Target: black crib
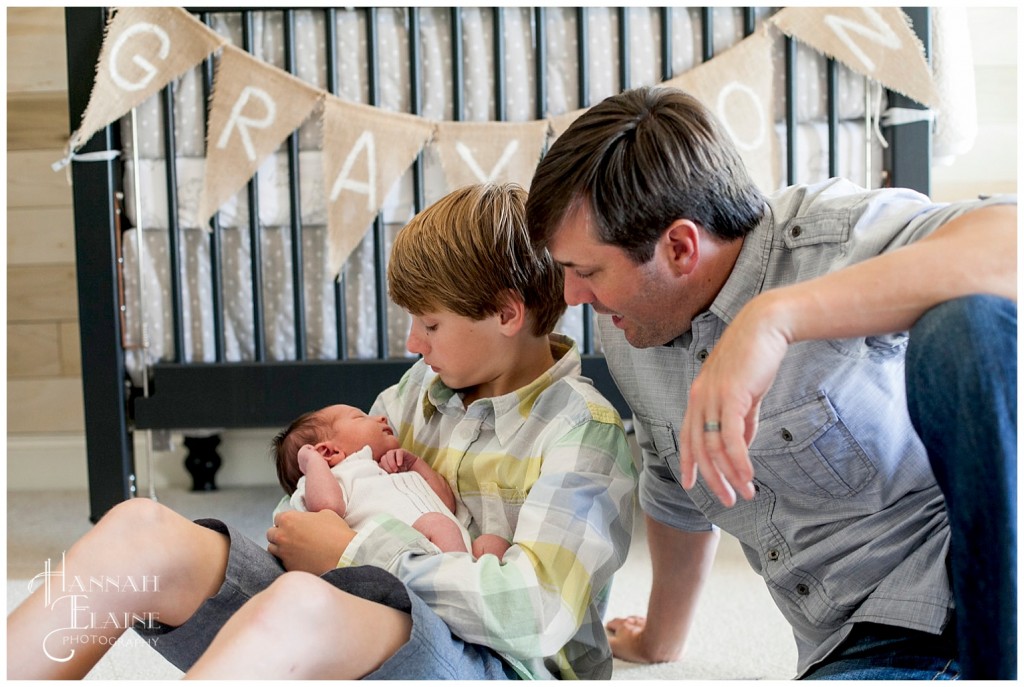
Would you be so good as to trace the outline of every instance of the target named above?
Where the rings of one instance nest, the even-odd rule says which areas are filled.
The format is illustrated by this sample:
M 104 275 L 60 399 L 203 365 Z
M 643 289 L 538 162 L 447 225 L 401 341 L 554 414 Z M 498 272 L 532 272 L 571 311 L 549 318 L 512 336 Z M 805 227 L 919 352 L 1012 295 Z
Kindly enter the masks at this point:
M 261 340 L 262 321 L 259 254 L 254 250 L 253 278 L 255 342 L 251 361 L 229 361 L 225 358 L 217 264 L 220 236 L 215 216 L 210 241 L 216 338 L 215 361 L 198 363 L 185 362 L 179 284 L 173 284 L 172 305 L 177 354 L 148 368 L 146 390 L 132 380 L 126 367 L 124 337 L 125 308 L 122 281 L 123 161 L 72 163 L 83 383 L 91 518 L 94 522 L 115 504 L 135 495 L 134 430 L 164 429 L 281 427 L 302 411 L 339 401 L 368 408 L 381 388 L 396 381 L 412 361 L 388 355 L 384 239 L 381 219 L 373 227 L 377 314 L 377 356 L 368 360 L 347 355 L 343 281 L 336 282 L 337 359 L 307 359 L 301 281 L 295 281 L 295 359 L 269 360 Z M 88 103 L 107 16 L 104 8 L 71 7 L 66 9 L 70 122 L 78 123 Z M 930 127 L 926 121 L 885 130 L 888 146 L 884 154 L 884 183 L 929 192 Z M 377 46 L 373 8 L 338 10 L 316 9 L 326 13 L 328 89 L 335 93 L 340 76 L 334 68 L 333 12 L 366 12 L 370 105 L 376 104 L 373 60 Z M 584 354 L 584 371 L 628 418 L 628 412 L 592 339 L 589 312 L 583 312 L 581 350 Z M 544 13 L 552 8 L 529 9 L 534 28 L 536 118 L 546 117 Z M 825 58 L 828 101 L 828 176 L 839 175 L 836 93 L 839 66 Z M 785 38 L 786 141 L 795 141 L 797 81 L 793 74 L 797 46 Z M 579 77 L 578 107 L 592 104 L 585 76 L 588 64 L 587 8 L 576 8 Z M 172 156 L 168 156 L 167 185 L 171 274 L 177 275 L 176 179 Z M 631 85 L 628 31 L 629 9 L 618 9 L 620 87 Z M 111 125 L 94 136 L 80 152 L 122 150 L 119 126 Z M 161 95 L 165 150 L 175 150 L 173 83 Z M 453 118 L 459 119 L 464 60 L 453 39 Z M 685 8 L 659 8 L 662 31 L 660 46 L 662 64 L 671 65 L 671 13 Z M 712 58 L 712 8 L 702 8 L 700 15 L 704 61 Z M 927 51 L 929 9 L 916 7 L 906 10 Z M 416 65 L 420 46 L 412 39 L 408 48 L 411 64 L 412 114 L 418 114 Z M 198 8 L 192 12 L 204 22 L 214 12 L 241 12 L 243 28 L 256 8 Z M 788 183 L 810 181 L 796 177 L 795 144 L 784 152 Z M 423 207 L 422 160 L 413 167 L 417 211 Z M 494 69 L 502 71 L 505 60 L 499 30 L 494 30 Z M 460 35 L 462 8 L 446 10 L 453 37 Z M 502 75 L 495 73 L 497 119 L 503 119 Z M 292 9 L 283 9 L 286 56 L 295 38 L 288 31 Z M 742 9 L 745 34 L 755 31 L 754 9 Z M 922 106 L 890 92 L 888 104 L 903 107 Z M 260 233 L 259 212 L 251 212 L 249 232 L 255 238 Z M 289 159 L 294 165 L 299 149 L 293 135 L 286 144 Z M 506 8 L 491 8 L 491 22 L 500 28 Z M 419 9 L 405 9 L 410 26 L 417 26 Z M 303 229 L 293 204 L 292 236 Z M 204 86 L 209 89 L 213 70 L 208 61 L 204 69 Z M 258 207 L 255 186 L 249 183 L 250 207 Z M 674 76 L 668 66 L 662 79 Z M 292 278 L 302 280 L 301 269 Z

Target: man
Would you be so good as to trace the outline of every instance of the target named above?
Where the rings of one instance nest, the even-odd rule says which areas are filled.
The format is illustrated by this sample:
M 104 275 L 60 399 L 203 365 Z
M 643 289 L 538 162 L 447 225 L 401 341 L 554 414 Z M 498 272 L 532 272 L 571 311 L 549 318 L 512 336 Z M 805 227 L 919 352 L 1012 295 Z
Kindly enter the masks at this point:
M 634 661 L 678 659 L 717 543 L 717 526 L 735 535 L 795 631 L 800 677 L 897 678 L 949 676 L 1013 678 L 1016 674 L 1016 386 L 1016 198 L 941 205 L 908 190 L 864 191 L 842 180 L 786 189 L 768 199 L 752 184 L 734 147 L 712 115 L 695 99 L 677 90 L 641 88 L 613 96 L 587 111 L 557 140 L 534 174 L 527 211 L 532 239 L 564 267 L 566 301 L 593 305 L 610 369 L 632 410 L 644 462 L 640 488 L 654 570 L 648 617 L 608 622 L 615 654 Z M 968 429 L 988 442 L 969 444 Z M 950 416 L 948 407 L 974 411 Z M 952 351 L 940 362 L 934 350 Z

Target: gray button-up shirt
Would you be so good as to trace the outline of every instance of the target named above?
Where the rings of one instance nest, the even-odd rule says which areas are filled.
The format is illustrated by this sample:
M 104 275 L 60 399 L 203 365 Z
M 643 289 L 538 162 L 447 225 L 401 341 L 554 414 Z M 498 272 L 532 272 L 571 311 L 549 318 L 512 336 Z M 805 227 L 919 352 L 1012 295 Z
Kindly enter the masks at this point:
M 752 568 L 764 578 L 777 604 L 794 629 L 801 674 L 837 647 L 855 621 L 868 621 L 939 633 L 947 621 L 952 604 L 945 563 L 950 537 L 943 499 L 906 410 L 904 371 L 906 335 L 803 342 L 792 345 L 760 410 L 759 431 L 748 451 L 755 470 L 756 497 L 727 509 L 719 503 L 701 477 L 688 492 L 680 487 L 678 436 L 691 385 L 705 358 L 743 305 L 764 290 L 810 279 L 914 241 L 980 203 L 936 204 L 918 193 L 895 189 L 867 192 L 839 179 L 814 186 L 789 188 L 772 197 L 763 221 L 745 240 L 733 273 L 708 310 L 694 319 L 690 332 L 663 347 L 633 349 L 606 316 L 598 319 L 603 348 L 615 380 L 632 409 L 643 458 L 640 498 L 644 511 L 658 521 L 683 530 L 698 531 L 717 526 L 737 537 Z

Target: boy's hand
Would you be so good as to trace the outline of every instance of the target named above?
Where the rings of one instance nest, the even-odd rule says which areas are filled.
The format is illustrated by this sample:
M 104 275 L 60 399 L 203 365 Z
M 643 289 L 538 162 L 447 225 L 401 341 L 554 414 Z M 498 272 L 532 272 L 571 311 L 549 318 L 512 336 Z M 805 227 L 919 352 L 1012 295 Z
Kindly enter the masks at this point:
M 286 570 L 300 570 L 318 575 L 335 568 L 348 545 L 355 538 L 355 533 L 337 513 L 329 510 L 316 512 L 285 511 L 276 516 L 274 526 L 267 531 L 268 551 L 281 560 Z
M 410 471 L 418 458 L 416 455 L 404 449 L 399 448 L 390 450 L 383 455 L 379 462 L 380 467 L 386 472 L 390 474 Z

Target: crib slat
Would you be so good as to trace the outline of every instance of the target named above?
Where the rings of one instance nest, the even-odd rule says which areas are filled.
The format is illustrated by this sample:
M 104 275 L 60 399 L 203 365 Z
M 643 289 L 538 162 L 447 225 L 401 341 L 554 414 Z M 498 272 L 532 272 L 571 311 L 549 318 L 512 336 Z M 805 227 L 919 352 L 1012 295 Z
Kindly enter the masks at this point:
M 225 358 L 225 336 L 223 316 L 223 276 L 221 268 L 223 248 L 222 243 L 222 231 L 218 213 L 214 213 L 211 219 L 210 250 L 210 263 L 214 350 L 214 357 L 216 362 L 223 362 Z M 204 60 L 202 70 L 204 102 L 209 102 L 211 97 L 213 77 L 213 57 L 209 57 Z M 211 23 L 209 12 L 205 12 L 200 15 L 203 23 L 209 27 Z M 204 137 L 205 141 L 208 124 L 207 114 L 204 109 L 203 117 Z
M 672 15 L 672 7 L 665 6 L 660 9 L 661 23 L 661 40 L 662 80 L 669 80 L 674 76 L 672 63 L 673 57 L 673 38 Z
M 414 115 L 422 115 L 422 74 L 421 55 L 422 49 L 420 32 L 421 28 L 419 9 L 414 7 L 409 7 L 408 13 L 410 68 L 410 113 Z M 418 214 L 426 206 L 424 175 L 423 155 L 421 150 L 417 155 L 412 167 L 413 181 L 413 193 L 414 213 Z
M 463 99 L 464 74 L 463 63 L 464 56 L 461 9 L 457 7 L 450 10 L 452 81 L 452 121 L 460 121 L 464 120 Z
M 327 88 L 332 95 L 337 95 L 339 91 L 337 67 L 338 58 L 337 45 L 337 10 L 333 8 L 325 8 L 325 55 Z M 340 360 L 348 359 L 347 317 L 345 291 L 346 279 L 343 270 L 334 281 L 333 286 L 335 324 L 336 338 L 336 358 Z
M 587 7 L 578 7 L 577 12 L 577 41 L 579 72 L 578 94 L 578 107 L 582 108 L 590 106 L 589 83 L 590 79 L 589 64 L 589 13 Z M 582 316 L 582 340 L 579 344 L 582 354 L 589 354 L 593 352 L 592 309 L 589 304 L 585 303 L 581 306 Z
M 713 10 L 709 7 L 702 7 L 701 12 L 702 57 L 703 62 L 710 61 L 714 55 L 714 45 Z
M 589 87 L 589 13 L 587 7 L 579 7 L 577 11 L 577 42 L 579 73 L 578 86 L 578 107 L 582 108 L 590 106 Z
M 389 357 L 387 321 L 386 247 L 382 214 L 378 213 L 373 222 L 373 235 L 375 274 L 377 341 L 377 356 L 381 359 Z M 367 8 L 368 75 L 369 93 L 369 105 L 378 106 L 380 102 L 379 64 L 379 47 L 377 25 L 377 8 Z
M 504 36 L 505 32 L 504 9 L 499 6 L 492 9 L 493 23 L 494 69 L 494 90 L 496 121 L 503 121 L 507 120 L 507 112 L 505 90 L 506 71 L 505 66 L 505 51 Z
M 172 328 L 174 347 L 173 361 L 182 362 L 191 356 L 186 355 L 184 335 L 180 248 L 179 242 L 180 234 L 177 212 L 178 203 L 177 195 L 176 152 L 173 82 L 162 89 L 161 98 L 163 117 L 163 134 L 165 150 L 165 161 L 168 216 L 168 239 L 169 243 L 168 256 L 169 261 Z
M 307 356 L 306 335 L 306 316 L 304 286 L 303 240 L 300 189 L 299 142 L 298 131 L 293 131 L 287 139 L 287 149 L 288 159 L 292 275 L 295 360 L 305 360 Z M 295 76 L 297 71 L 294 10 L 288 9 L 283 12 L 285 70 Z
M 743 7 L 743 19 L 744 25 L 743 32 L 745 37 L 753 34 L 756 28 L 756 8 L 752 7 Z
M 544 119 L 547 115 L 547 76 L 545 67 L 547 60 L 547 46 L 546 13 L 544 7 L 538 7 L 533 9 L 533 23 L 535 58 L 536 106 L 535 114 L 537 119 Z
M 258 172 L 255 172 L 247 185 L 249 234 L 250 238 L 251 282 L 253 305 L 253 353 L 255 361 L 265 361 L 266 351 L 264 327 L 264 317 L 261 232 L 259 218 Z M 252 11 L 246 10 L 243 14 L 242 28 L 243 32 L 243 49 L 250 53 L 253 52 L 254 25 Z
M 618 26 L 619 42 L 620 90 L 625 90 L 631 87 L 631 75 L 630 24 L 629 7 L 620 7 L 618 10 Z
M 834 59 L 828 58 L 826 62 L 827 86 L 828 159 L 828 173 L 831 178 L 839 175 L 839 155 L 838 132 L 839 123 L 838 108 L 838 64 Z
M 784 39 L 785 63 L 785 123 L 787 135 L 786 142 L 787 184 L 792 185 L 796 183 L 797 173 L 797 159 L 796 152 L 798 148 L 797 143 L 797 77 L 796 73 L 797 57 L 797 42 L 787 35 Z

